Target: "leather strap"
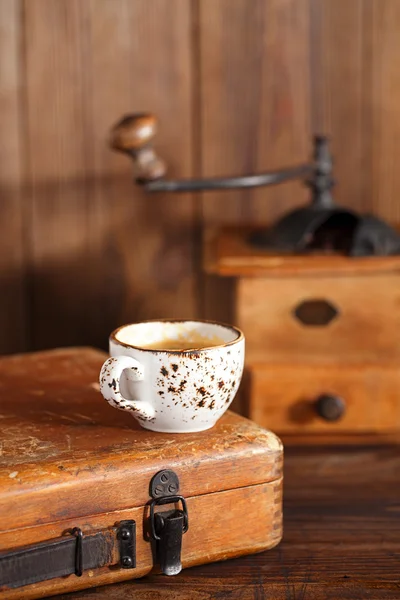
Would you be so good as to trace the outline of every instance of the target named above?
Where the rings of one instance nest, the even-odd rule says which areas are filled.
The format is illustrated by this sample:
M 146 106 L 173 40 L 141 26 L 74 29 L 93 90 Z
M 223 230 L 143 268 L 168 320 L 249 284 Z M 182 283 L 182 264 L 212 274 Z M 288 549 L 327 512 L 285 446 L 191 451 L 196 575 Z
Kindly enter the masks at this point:
M 0 554 L 0 586 L 6 586 L 10 588 L 17 588 L 22 586 L 76 573 L 76 556 L 78 540 L 74 535 L 65 535 L 63 536 L 33 545 L 17 548 Z M 82 570 L 97 568 L 117 563 L 119 559 L 119 553 L 114 551 L 116 545 L 117 528 L 114 527 L 97 533 L 83 535 L 81 548 L 82 552 Z

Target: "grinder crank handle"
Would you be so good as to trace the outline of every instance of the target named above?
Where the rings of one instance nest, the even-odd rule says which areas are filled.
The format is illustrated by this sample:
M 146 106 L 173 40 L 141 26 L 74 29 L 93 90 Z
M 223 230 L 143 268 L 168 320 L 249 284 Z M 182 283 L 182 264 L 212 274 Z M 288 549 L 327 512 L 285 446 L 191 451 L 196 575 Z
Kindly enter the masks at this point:
M 152 142 L 157 130 L 157 120 L 155 116 L 151 114 L 140 113 L 125 116 L 112 128 L 110 138 L 110 146 L 114 149 L 126 153 L 132 157 L 136 170 L 135 175 L 137 182 L 142 183 L 152 182 L 163 177 L 166 173 L 166 165 L 164 161 L 157 156 L 152 146 Z
M 242 176 L 171 180 L 164 178 L 167 169 L 164 161 L 156 154 L 152 145 L 157 129 L 157 120 L 154 115 L 142 113 L 125 116 L 111 129 L 110 144 L 113 149 L 123 152 L 132 157 L 135 167 L 135 179 L 149 192 L 186 192 L 258 187 L 272 185 L 299 178 L 304 178 L 314 173 L 316 168 L 315 163 L 304 164 L 270 172 Z M 326 143 L 325 138 L 319 138 L 315 140 L 318 149 L 322 141 Z M 318 164 L 318 155 L 315 160 Z

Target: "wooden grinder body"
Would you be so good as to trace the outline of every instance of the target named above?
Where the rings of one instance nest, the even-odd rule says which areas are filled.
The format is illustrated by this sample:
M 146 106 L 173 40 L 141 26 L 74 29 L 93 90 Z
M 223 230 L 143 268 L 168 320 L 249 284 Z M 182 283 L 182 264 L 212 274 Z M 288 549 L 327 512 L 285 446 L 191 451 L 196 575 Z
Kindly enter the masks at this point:
M 247 243 L 249 232 L 244 228 L 225 228 L 206 237 L 205 270 L 209 273 L 235 279 L 235 321 L 246 335 L 246 361 L 248 386 L 245 394 L 243 412 L 262 426 L 272 429 L 289 441 L 292 434 L 303 436 L 304 440 L 328 436 L 362 434 L 388 436 L 400 431 L 400 336 L 400 256 L 355 258 L 335 255 L 279 255 L 256 249 Z

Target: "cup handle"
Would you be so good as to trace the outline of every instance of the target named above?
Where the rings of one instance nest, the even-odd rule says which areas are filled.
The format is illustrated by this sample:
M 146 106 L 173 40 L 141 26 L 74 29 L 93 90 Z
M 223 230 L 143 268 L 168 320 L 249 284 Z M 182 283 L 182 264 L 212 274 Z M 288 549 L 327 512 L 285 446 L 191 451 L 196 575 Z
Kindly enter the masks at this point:
M 142 365 L 135 359 L 129 356 L 112 357 L 106 360 L 101 368 L 99 380 L 101 393 L 107 402 L 112 406 L 120 410 L 131 411 L 135 417 L 140 419 L 149 420 L 153 419 L 155 414 L 154 409 L 148 402 L 140 400 L 131 400 L 124 397 L 120 390 L 120 379 L 123 371 L 129 370 L 131 377 L 134 381 L 142 381 L 144 378 L 144 373 Z

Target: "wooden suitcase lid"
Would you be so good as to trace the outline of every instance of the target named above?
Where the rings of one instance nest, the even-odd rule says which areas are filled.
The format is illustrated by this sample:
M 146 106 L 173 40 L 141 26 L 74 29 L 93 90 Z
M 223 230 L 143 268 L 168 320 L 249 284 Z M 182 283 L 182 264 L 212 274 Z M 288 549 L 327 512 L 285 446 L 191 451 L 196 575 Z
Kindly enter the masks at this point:
M 149 500 L 148 489 L 152 475 L 164 468 L 172 468 L 180 477 L 181 493 L 187 497 L 257 484 L 278 479 L 282 470 L 282 444 L 274 434 L 231 412 L 226 413 L 213 429 L 204 432 L 188 434 L 166 434 L 149 432 L 141 428 L 130 415 L 111 408 L 99 394 L 98 373 L 106 355 L 92 348 L 70 348 L 0 358 L 0 424 L 0 531 L 144 505 Z

